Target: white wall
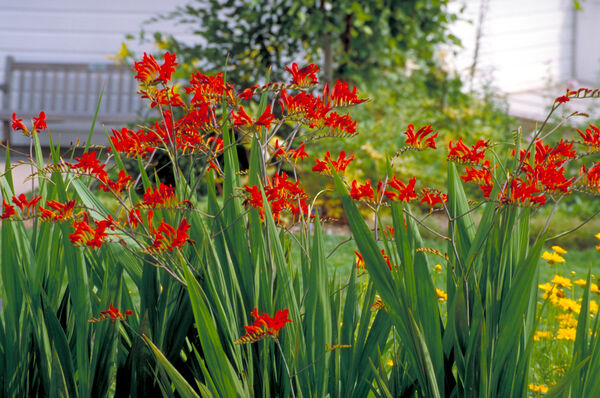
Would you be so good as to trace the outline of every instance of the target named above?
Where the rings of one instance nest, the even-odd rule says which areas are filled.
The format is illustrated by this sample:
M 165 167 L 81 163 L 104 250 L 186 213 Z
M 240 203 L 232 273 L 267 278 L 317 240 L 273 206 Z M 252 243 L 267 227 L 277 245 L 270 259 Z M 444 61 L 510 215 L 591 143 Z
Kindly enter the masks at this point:
M 465 6 L 464 18 L 473 22 L 462 21 L 454 25 L 453 31 L 463 42 L 465 49 L 458 54 L 457 66 L 466 74 L 473 61 L 480 8 L 483 1 L 487 6 L 482 26 L 482 32 L 477 62 L 476 81 L 480 84 L 490 81 L 506 93 L 528 90 L 542 87 L 547 84 L 548 80 L 561 81 L 572 77 L 574 28 L 573 0 L 455 0 L 453 7 Z M 588 3 L 596 0 L 583 1 L 585 7 Z
M 586 0 L 582 2 L 582 11 L 576 13 L 576 35 L 575 39 L 576 57 L 575 78 L 585 84 L 598 84 L 600 81 L 600 0 Z
M 113 55 L 118 52 L 126 34 L 138 34 L 145 21 L 154 16 L 174 10 L 178 6 L 186 3 L 190 0 L 125 0 L 121 1 L 61 0 L 0 0 L 0 73 L 3 68 L 6 55 L 12 55 L 19 60 L 56 61 L 75 61 L 98 62 L 106 61 L 106 55 Z M 163 23 L 151 25 L 182 36 L 182 28 Z M 137 50 L 144 50 L 138 46 Z

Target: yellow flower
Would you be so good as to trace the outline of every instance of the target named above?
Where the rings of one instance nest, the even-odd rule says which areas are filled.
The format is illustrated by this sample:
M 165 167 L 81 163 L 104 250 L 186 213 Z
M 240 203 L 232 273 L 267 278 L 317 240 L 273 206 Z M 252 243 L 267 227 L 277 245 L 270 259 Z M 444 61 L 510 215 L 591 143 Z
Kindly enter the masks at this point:
M 560 314 L 555 317 L 559 320 L 559 327 L 562 328 L 567 328 L 576 327 L 577 325 L 577 320 L 573 317 L 572 313 L 567 313 L 563 314 Z
M 550 302 L 554 305 L 558 305 L 560 299 L 559 295 L 563 295 L 564 297 L 564 293 L 560 290 L 549 292 L 544 293 L 542 296 L 543 299 L 549 299 Z
M 597 314 L 598 312 L 599 306 L 597 302 L 593 300 L 590 300 L 589 306 L 589 310 L 591 314 Z
M 134 55 L 124 42 L 122 42 L 121 45 L 120 49 L 118 53 L 114 55 L 107 55 L 106 58 L 110 60 L 116 61 L 120 64 L 124 62 L 128 57 L 132 57 Z
M 590 287 L 590 291 L 594 293 L 600 293 L 600 289 L 596 283 L 591 283 Z M 577 279 L 579 280 L 574 281 L 575 284 L 582 287 L 586 286 L 587 283 L 586 280 L 582 279 Z
M 579 314 L 581 306 L 581 305 L 574 300 L 567 298 L 558 298 L 557 302 L 556 304 L 564 310 L 567 311 L 571 311 L 575 313 Z
M 547 251 L 544 251 L 543 255 L 542 253 L 542 259 L 547 260 L 550 266 L 551 265 L 555 263 L 564 263 L 565 259 L 558 254 L 559 253 L 553 252 L 551 253 Z
M 447 300 L 447 293 L 441 289 L 435 288 L 436 293 L 439 300 L 443 302 Z
M 569 278 L 563 277 L 559 275 L 555 275 L 551 282 L 557 285 L 570 289 L 572 286 L 571 280 Z
M 548 386 L 544 384 L 529 384 L 529 389 L 534 392 L 545 393 L 549 390 Z
M 394 363 L 390 358 L 387 362 L 388 367 L 389 366 L 393 366 L 394 364 Z
M 553 335 L 551 331 L 536 331 L 533 338 L 534 341 L 539 341 L 543 339 L 550 339 L 554 336 Z
M 559 328 L 556 335 L 556 339 L 558 339 L 569 340 L 574 341 L 576 336 L 576 329 L 574 328 Z
M 550 283 L 546 283 L 544 284 L 540 284 L 538 285 L 539 289 L 540 289 L 546 292 L 551 291 L 553 288 L 555 286 Z
M 438 272 L 442 270 L 442 268 L 440 264 L 436 264 L 434 268 L 435 271 Z
M 598 234 L 594 235 L 596 238 L 600 240 L 600 233 L 596 233 Z
M 556 245 L 551 247 L 557 254 L 565 254 L 568 252 L 561 247 Z
M 539 288 L 545 292 L 541 295 L 543 299 L 548 299 L 552 304 L 557 305 L 560 298 L 565 296 L 564 291 L 559 288 L 556 284 L 546 283 L 538 285 Z

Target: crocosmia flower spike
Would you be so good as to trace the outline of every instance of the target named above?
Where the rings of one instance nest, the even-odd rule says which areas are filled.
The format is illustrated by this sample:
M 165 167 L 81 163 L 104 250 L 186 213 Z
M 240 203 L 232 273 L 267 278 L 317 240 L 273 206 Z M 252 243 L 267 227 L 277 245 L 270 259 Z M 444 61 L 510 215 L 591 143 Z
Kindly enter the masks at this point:
M 303 68 L 299 69 L 297 64 L 293 63 L 291 67 L 286 66 L 286 70 L 291 73 L 292 77 L 292 84 L 296 85 L 300 87 L 309 87 L 318 84 L 317 74 L 319 70 L 318 66 L 314 64 L 309 64 Z

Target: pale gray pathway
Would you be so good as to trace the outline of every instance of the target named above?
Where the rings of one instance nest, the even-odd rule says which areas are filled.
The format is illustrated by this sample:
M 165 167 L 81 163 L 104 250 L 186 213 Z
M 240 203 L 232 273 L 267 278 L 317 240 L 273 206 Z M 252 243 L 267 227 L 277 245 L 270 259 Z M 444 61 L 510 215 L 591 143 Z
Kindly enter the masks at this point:
M 19 164 L 19 162 L 28 162 L 27 157 L 17 154 L 13 151 L 11 151 L 11 163 L 13 166 L 12 173 L 15 192 L 13 193 L 16 195 L 23 193 L 29 193 L 32 189 L 32 181 L 27 179 L 31 174 L 32 170 L 30 164 Z M 5 167 L 5 155 L 4 150 L 0 150 L 0 175 L 4 175 Z M 33 187 L 37 187 L 37 183 L 35 183 Z

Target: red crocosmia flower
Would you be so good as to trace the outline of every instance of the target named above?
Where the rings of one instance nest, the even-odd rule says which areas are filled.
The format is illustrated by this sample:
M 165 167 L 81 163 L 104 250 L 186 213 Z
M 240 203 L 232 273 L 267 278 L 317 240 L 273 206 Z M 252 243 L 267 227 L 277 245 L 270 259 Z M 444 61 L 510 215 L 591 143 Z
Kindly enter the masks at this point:
M 304 158 L 308 158 L 308 154 L 305 151 L 305 144 L 306 143 L 302 142 L 299 147 L 292 152 L 291 157 L 295 160 L 293 161 L 298 161 L 299 158 L 301 162 Z
M 432 126 L 430 125 L 421 127 L 415 135 L 414 130 L 414 124 L 409 124 L 404 134 L 407 136 L 406 145 L 417 150 L 422 150 L 428 147 L 436 149 L 435 139 L 438 135 L 438 132 L 428 138 L 427 136 L 433 132 Z
M 210 161 L 209 163 L 209 167 L 207 168 L 207 172 L 211 170 L 214 170 L 218 175 L 221 174 L 221 173 L 218 166 L 217 165 L 214 161 Z
M 305 144 L 303 141 L 297 149 L 291 149 L 287 151 L 281 146 L 276 138 L 274 147 L 275 151 L 273 154 L 274 157 L 280 157 L 284 158 L 287 157 L 291 157 L 296 163 L 299 159 L 301 162 L 304 158 L 308 158 L 308 154 L 305 151 Z
M 354 120 L 352 120 L 349 114 L 342 116 L 335 112 L 331 112 L 323 119 L 324 126 L 328 127 L 329 133 L 330 134 L 338 136 L 351 136 L 357 134 L 356 128 L 357 122 Z
M 80 170 L 81 172 L 90 174 L 95 176 L 102 180 L 103 179 L 107 179 L 107 175 L 104 169 L 105 165 L 100 163 L 96 156 L 97 156 L 96 152 L 87 152 L 83 153 L 81 157 L 77 157 L 74 159 L 78 162 L 75 164 L 69 164 L 70 168 Z
M 149 99 L 151 102 L 150 107 L 154 108 L 158 106 L 169 107 L 184 107 L 185 105 L 182 99 L 180 94 L 176 92 L 174 87 L 165 87 L 158 89 L 153 86 L 149 86 L 147 90 L 140 90 L 141 96 L 143 98 Z
M 139 155 L 143 157 L 154 151 L 156 144 L 150 139 L 149 134 L 140 128 L 137 132 L 124 126 L 120 131 L 113 129 L 113 136 L 110 137 L 111 142 L 117 151 L 124 153 L 132 157 Z M 112 148 L 108 149 L 112 151 Z
M 171 251 L 176 248 L 181 248 L 189 239 L 187 232 L 191 226 L 187 222 L 186 218 L 184 217 L 176 231 L 171 225 L 164 222 L 160 223 L 158 228 L 151 231 L 154 235 L 154 240 L 151 247 L 147 248 L 146 251 L 150 253 L 159 253 L 167 250 Z
M 124 170 L 120 170 L 116 181 L 109 180 L 106 174 L 101 174 L 99 177 L 103 183 L 98 188 L 106 192 L 112 191 L 117 194 L 121 192 L 131 181 L 131 177 L 127 175 Z
M 76 246 L 80 246 L 85 245 L 94 248 L 100 248 L 108 236 L 106 229 L 109 228 L 114 229 L 116 223 L 110 215 L 107 219 L 98 221 L 96 224 L 96 228 L 92 228 L 88 221 L 88 217 L 85 213 L 83 219 L 80 221 L 74 221 L 73 224 L 75 231 L 69 235 L 71 242 Z
M 289 310 L 287 309 L 277 311 L 274 317 L 271 317 L 265 313 L 259 315 L 256 307 L 250 314 L 256 319 L 252 325 L 243 325 L 247 333 L 234 342 L 234 344 L 239 344 L 252 343 L 263 339 L 268 336 L 275 338 L 278 337 L 280 329 L 284 327 L 287 322 L 292 322 L 289 318 Z
M 15 112 L 14 114 L 13 112 L 12 119 L 12 128 L 15 132 L 20 130 L 24 133 L 22 134 L 28 135 L 28 129 L 23 122 L 23 119 L 18 119 Z
M 569 101 L 570 101 L 570 99 L 569 97 L 565 95 L 566 96 L 561 96 L 556 98 L 555 101 L 555 103 L 565 103 Z
M 173 249 L 174 247 L 181 248 L 186 242 L 190 241 L 189 238 L 188 231 L 191 226 L 191 225 L 187 223 L 187 219 L 183 218 L 178 227 L 176 236 L 175 237 L 172 244 Z
M 374 191 L 372 187 L 371 188 L 371 183 L 370 179 L 367 179 L 365 184 L 359 186 L 358 183 L 355 179 L 352 183 L 352 187 L 350 191 L 350 196 L 355 200 L 359 200 L 364 197 L 370 199 L 374 199 Z
M 252 86 L 252 87 L 244 89 L 238 96 L 239 99 L 246 100 L 250 100 L 253 96 L 255 91 L 258 87 L 258 85 L 257 85 Z
M 558 194 L 563 193 L 570 193 L 570 185 L 575 181 L 575 177 L 568 179 L 565 178 L 564 173 L 564 167 L 558 167 L 556 163 L 551 163 L 547 165 L 539 165 L 534 169 L 532 173 L 527 172 L 527 180 L 532 184 L 536 184 L 540 189 L 544 191 Z
M 140 210 L 138 209 L 131 209 L 129 212 L 127 221 L 130 226 L 134 228 L 136 228 L 142 220 Z
M 547 164 L 557 162 L 559 166 L 565 161 L 573 158 L 577 153 L 572 148 L 574 143 L 567 143 L 562 140 L 554 147 L 546 145 L 540 140 L 536 141 L 535 165 Z
M 594 125 L 590 123 L 590 128 L 587 128 L 584 133 L 580 129 L 577 130 L 586 146 L 588 153 L 595 152 L 600 152 L 600 129 Z
M 100 312 L 100 316 L 97 318 L 91 318 L 87 321 L 92 323 L 99 322 L 104 320 L 109 319 L 113 322 L 118 319 L 125 320 L 125 317 L 133 315 L 133 310 L 126 310 L 124 315 L 120 312 L 118 308 L 113 306 L 113 304 L 111 301 L 109 308 Z
M 384 234 L 389 239 L 393 239 L 395 235 L 395 228 L 387 224 L 383 232 Z
M 47 129 L 46 118 L 45 112 L 42 111 L 37 118 L 33 117 L 33 128 L 38 131 Z
M 14 207 L 8 203 L 3 199 L 3 203 L 2 205 L 3 209 L 3 213 L 0 217 L 0 219 L 9 219 L 16 214 L 16 211 Z
M 447 194 L 442 194 L 437 191 L 431 190 L 423 187 L 422 192 L 422 197 L 420 203 L 427 203 L 430 208 L 430 212 L 432 211 L 436 204 L 441 204 L 447 202 Z
M 243 107 L 241 105 L 237 114 L 233 111 L 232 112 L 233 124 L 234 126 L 243 127 L 249 127 L 253 125 L 253 120 L 245 111 Z
M 390 187 L 396 189 L 397 193 L 386 189 L 385 194 L 389 199 L 393 200 L 410 202 L 412 200 L 417 198 L 417 194 L 414 190 L 414 188 L 416 181 L 414 177 L 409 180 L 408 184 L 405 184 L 394 176 L 388 183 Z
M 392 270 L 392 265 L 389 256 L 386 255 L 384 249 L 381 249 L 382 256 L 383 256 L 389 269 Z
M 23 218 L 33 216 L 37 203 L 41 200 L 41 196 L 33 197 L 31 201 L 27 201 L 26 196 L 23 192 L 17 197 L 13 196 L 12 201 L 21 211 Z
M 52 221 L 55 219 L 56 215 L 55 213 L 49 210 L 44 208 L 41 206 L 39 206 L 39 208 L 42 222 L 43 221 Z
M 544 204 L 546 199 L 543 194 L 533 195 L 540 192 L 535 183 L 531 184 L 516 178 L 511 180 L 509 186 L 509 194 L 501 196 L 501 201 L 519 206 L 529 207 Z
M 271 106 L 269 105 L 268 104 L 265 110 L 261 116 L 256 120 L 255 125 L 262 126 L 263 126 L 268 130 L 274 118 L 274 115 L 275 114 L 271 113 Z
M 45 201 L 48 209 L 41 206 L 39 206 L 42 221 L 63 221 L 73 219 L 74 215 L 73 213 L 76 202 L 74 199 L 64 204 L 53 200 Z
M 286 156 L 286 152 L 284 148 L 285 147 L 280 146 L 279 143 L 278 139 L 276 139 L 274 145 L 275 151 L 273 154 L 274 157 L 284 157 Z
M 365 262 L 360 252 L 356 251 L 355 250 L 356 260 L 356 265 L 358 270 L 366 268 L 365 267 Z
M 322 161 L 317 158 L 315 160 L 315 164 L 312 169 L 313 172 L 316 172 L 321 173 L 327 171 L 329 171 L 329 166 L 327 162 L 326 161 Z
M 318 121 L 323 119 L 327 113 L 331 110 L 331 107 L 323 103 L 321 99 L 305 92 L 300 92 L 294 95 L 288 95 L 286 90 L 281 90 L 279 102 L 282 108 L 282 112 L 286 112 L 288 116 L 298 116 L 302 119 L 307 119 L 311 121 L 311 126 L 313 127 L 318 124 Z
M 585 166 L 583 164 L 580 170 L 580 175 L 584 176 L 583 181 L 582 188 L 592 193 L 600 193 L 600 163 L 596 163 L 596 164 L 592 166 L 588 171 Z
M 339 155 L 337 160 L 333 160 L 329 151 L 326 152 L 323 162 L 317 158 L 315 160 L 315 164 L 312 169 L 312 171 L 321 173 L 330 174 L 331 171 L 329 167 L 329 162 L 337 172 L 344 172 L 349 164 L 354 160 L 354 155 L 353 155 L 346 159 L 346 153 L 342 150 Z
M 293 63 L 291 67 L 286 66 L 286 70 L 291 73 L 292 77 L 292 84 L 296 85 L 303 88 L 306 87 L 310 87 L 318 84 L 318 80 L 317 75 L 319 68 L 316 64 L 309 64 L 303 68 L 299 69 L 297 64 Z
M 194 93 L 190 103 L 195 106 L 204 103 L 211 102 L 213 103 L 220 102 L 224 94 L 230 99 L 232 99 L 234 91 L 232 85 L 226 85 L 224 81 L 224 76 L 221 72 L 213 76 L 208 76 L 197 71 L 192 74 L 190 81 L 190 87 L 184 87 L 187 94 Z
M 171 185 L 166 185 L 160 182 L 159 187 L 148 187 L 143 197 L 143 201 L 137 205 L 143 207 L 158 208 L 162 207 L 167 208 L 173 208 L 177 207 L 183 203 L 189 203 L 189 201 L 180 202 L 175 193 L 175 188 Z
M 164 56 L 164 61 L 162 65 L 159 65 L 152 55 L 144 54 L 142 61 L 135 63 L 133 69 L 138 72 L 135 77 L 139 82 L 145 85 L 155 85 L 161 83 L 166 84 L 170 79 L 172 74 L 175 70 L 175 66 L 178 65 L 175 61 L 177 55 L 166 52 Z
M 449 152 L 447 160 L 462 163 L 477 164 L 483 160 L 485 156 L 485 150 L 488 146 L 487 142 L 483 140 L 478 140 L 476 144 L 469 148 L 462 142 L 462 137 L 455 143 L 454 147 L 452 141 L 449 142 Z
M 482 169 L 478 169 L 474 167 L 466 167 L 465 170 L 467 174 L 465 176 L 461 176 L 464 182 L 474 182 L 480 185 L 483 192 L 485 198 L 489 197 L 491 190 L 493 186 L 492 181 L 492 175 L 489 168 L 489 161 L 486 160 L 483 164 Z
M 251 196 L 246 199 L 246 203 L 251 204 L 254 208 L 259 209 L 262 218 L 263 214 L 264 214 L 262 194 L 260 190 L 257 186 L 250 186 L 246 185 L 244 189 Z
M 87 215 L 84 215 L 83 221 L 74 221 L 73 224 L 75 231 L 69 235 L 70 240 L 75 246 L 79 246 L 86 245 L 94 247 L 101 247 L 97 245 L 98 241 L 95 237 L 95 230 L 88 224 L 88 220 Z
M 356 87 L 353 87 L 352 91 L 350 91 L 347 81 L 346 83 L 336 79 L 336 83 L 330 94 L 329 90 L 329 86 L 326 82 L 323 92 L 323 102 L 333 105 L 335 107 L 354 105 L 362 103 L 369 99 L 359 99 L 356 92 Z
M 308 215 L 308 206 L 306 202 L 308 197 L 306 193 L 299 185 L 299 181 L 293 182 L 289 180 L 286 173 L 280 174 L 276 174 L 271 178 L 267 178 L 267 182 L 264 188 L 266 198 L 269 203 L 272 215 L 276 222 L 280 221 L 281 212 L 287 210 L 294 216 L 298 216 L 301 214 Z M 254 186 L 245 186 L 245 191 L 251 195 L 244 202 L 258 209 L 262 221 L 264 214 L 264 206 L 261 193 L 258 187 Z

